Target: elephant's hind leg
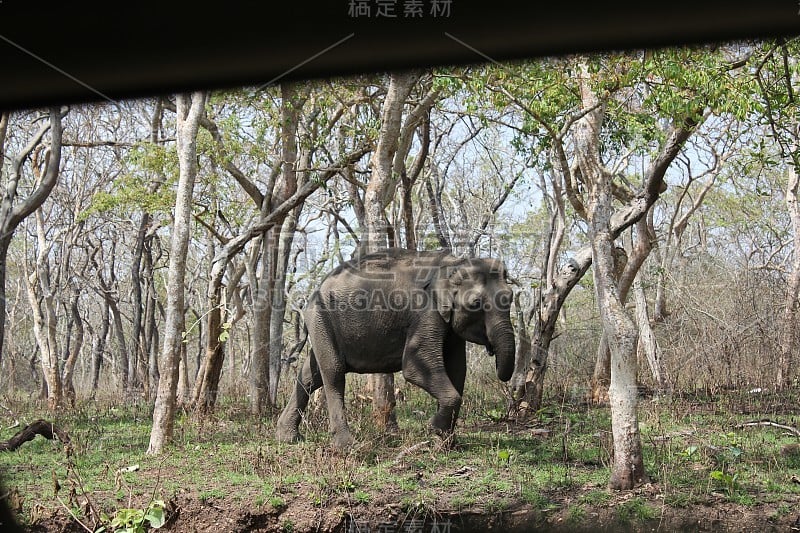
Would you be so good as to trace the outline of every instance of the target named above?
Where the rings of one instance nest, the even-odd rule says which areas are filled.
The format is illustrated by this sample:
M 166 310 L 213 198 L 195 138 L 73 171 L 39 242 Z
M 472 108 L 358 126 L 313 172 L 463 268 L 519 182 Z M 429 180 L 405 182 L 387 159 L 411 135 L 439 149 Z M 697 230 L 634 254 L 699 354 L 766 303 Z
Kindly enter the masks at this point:
M 322 386 L 322 379 L 313 349 L 311 350 L 296 380 L 294 391 L 288 403 L 282 412 L 277 422 L 276 437 L 279 442 L 297 442 L 303 440 L 298 429 L 303 413 L 307 407 L 310 395 Z
M 326 321 L 320 318 L 316 322 L 312 322 L 314 328 L 313 335 L 314 349 L 325 393 L 334 448 L 346 450 L 354 441 L 348 426 L 345 413 L 344 397 L 346 365 L 343 355 L 339 351 L 334 341 L 334 334 Z

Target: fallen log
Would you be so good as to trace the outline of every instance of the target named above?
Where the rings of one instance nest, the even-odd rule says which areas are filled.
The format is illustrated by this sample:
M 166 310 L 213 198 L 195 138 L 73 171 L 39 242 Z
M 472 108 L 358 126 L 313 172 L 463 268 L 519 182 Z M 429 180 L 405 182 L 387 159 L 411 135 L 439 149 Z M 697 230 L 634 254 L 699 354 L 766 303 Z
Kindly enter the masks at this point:
M 20 447 L 24 443 L 34 439 L 36 435 L 40 435 L 50 440 L 56 438 L 65 444 L 70 442 L 70 438 L 66 432 L 58 428 L 52 423 L 42 419 L 38 419 L 28 425 L 17 433 L 10 439 L 4 442 L 0 442 L 0 452 L 9 451 L 13 451 Z
M 768 419 L 762 419 L 764 420 L 752 421 L 737 425 L 736 428 L 739 429 L 746 427 L 761 426 L 775 427 L 786 431 L 796 436 L 800 437 L 800 430 L 794 427 L 783 424 L 776 423 Z

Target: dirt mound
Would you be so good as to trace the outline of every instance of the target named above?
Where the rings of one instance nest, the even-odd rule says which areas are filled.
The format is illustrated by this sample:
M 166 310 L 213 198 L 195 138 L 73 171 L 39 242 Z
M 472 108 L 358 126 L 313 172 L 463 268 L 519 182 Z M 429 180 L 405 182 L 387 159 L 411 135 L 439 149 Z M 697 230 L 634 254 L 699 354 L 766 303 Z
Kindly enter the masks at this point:
M 579 520 L 570 515 L 566 507 L 550 512 L 544 512 L 525 504 L 495 512 L 440 510 L 404 509 L 398 504 L 348 506 L 345 501 L 325 507 L 303 504 L 300 497 L 284 507 L 276 508 L 268 504 L 254 506 L 245 502 L 207 501 L 191 496 L 180 496 L 168 502 L 166 523 L 159 531 L 195 533 L 239 533 L 252 532 L 311 533 L 470 533 L 489 532 L 522 533 L 542 531 L 569 532 L 618 532 L 670 531 L 690 532 L 787 532 L 800 525 L 800 507 L 794 506 L 791 514 L 779 513 L 777 503 L 747 506 L 724 502 L 712 505 L 694 505 L 683 508 L 676 508 L 660 505 L 660 516 L 644 519 L 635 517 L 625 520 L 621 518 L 617 502 L 587 507 Z M 41 518 L 26 530 L 36 533 L 85 533 L 86 529 L 65 512 Z M 649 502 L 653 507 L 660 504 L 655 499 Z

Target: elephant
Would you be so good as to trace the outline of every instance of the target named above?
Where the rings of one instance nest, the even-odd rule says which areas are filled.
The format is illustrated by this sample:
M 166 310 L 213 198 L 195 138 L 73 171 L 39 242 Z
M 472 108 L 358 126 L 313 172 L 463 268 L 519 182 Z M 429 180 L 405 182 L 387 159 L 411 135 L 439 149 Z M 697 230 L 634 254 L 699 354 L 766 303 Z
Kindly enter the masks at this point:
M 302 440 L 298 427 L 312 392 L 324 386 L 334 448 L 345 449 L 354 442 L 345 417 L 344 390 L 346 373 L 393 373 L 401 370 L 407 381 L 422 388 L 438 401 L 438 410 L 429 422 L 435 433 L 445 439 L 452 439 L 462 400 L 466 373 L 466 341 L 482 345 L 494 356 L 497 375 L 504 382 L 511 378 L 515 361 L 515 336 L 510 317 L 510 307 L 513 297 L 504 263 L 497 259 L 457 258 L 447 250 L 418 252 L 399 249 L 386 249 L 345 262 L 328 274 L 309 300 L 303 312 L 306 333 L 311 347 L 297 378 L 292 395 L 277 421 L 276 434 L 278 442 L 296 442 Z

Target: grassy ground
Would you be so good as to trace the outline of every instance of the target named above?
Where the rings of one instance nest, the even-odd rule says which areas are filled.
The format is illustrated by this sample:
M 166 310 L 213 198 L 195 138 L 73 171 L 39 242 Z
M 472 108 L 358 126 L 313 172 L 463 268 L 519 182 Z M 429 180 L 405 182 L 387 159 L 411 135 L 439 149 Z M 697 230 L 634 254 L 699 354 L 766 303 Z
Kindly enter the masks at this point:
M 415 387 L 404 387 L 405 398 L 397 407 L 401 431 L 386 436 L 372 425 L 369 406 L 350 391 L 349 418 L 358 443 L 346 453 L 334 453 L 329 444 L 325 409 L 317 400 L 302 427 L 308 440 L 298 445 L 278 445 L 273 438 L 275 414 L 255 420 L 241 401 L 225 399 L 213 418 L 198 422 L 183 414 L 178 421 L 174 445 L 161 457 L 146 456 L 151 410 L 146 403 L 85 402 L 55 417 L 28 401 L 7 399 L 4 403 L 15 416 L 3 419 L 5 429 L 17 418 L 24 424 L 40 417 L 52 420 L 71 435 L 71 448 L 40 438 L 0 457 L 10 500 L 31 530 L 46 531 L 91 531 L 116 519 L 119 527 L 151 510 L 150 521 L 158 526 L 162 507 L 167 529 L 178 531 L 343 531 L 369 528 L 402 531 L 416 524 L 424 530 L 531 530 L 535 528 L 661 530 L 788 530 L 800 511 L 800 440 L 774 426 L 736 427 L 744 421 L 767 419 L 795 426 L 800 409 L 793 397 L 733 392 L 713 397 L 679 396 L 659 400 L 642 399 L 640 419 L 646 466 L 651 482 L 627 493 L 607 490 L 611 450 L 609 410 L 553 399 L 531 420 L 521 425 L 505 419 L 505 402 L 494 384 L 466 394 L 456 448 L 447 450 L 427 431 L 427 420 L 434 410 L 433 400 Z M 0 440 L 11 438 L 17 428 L 1 430 Z

